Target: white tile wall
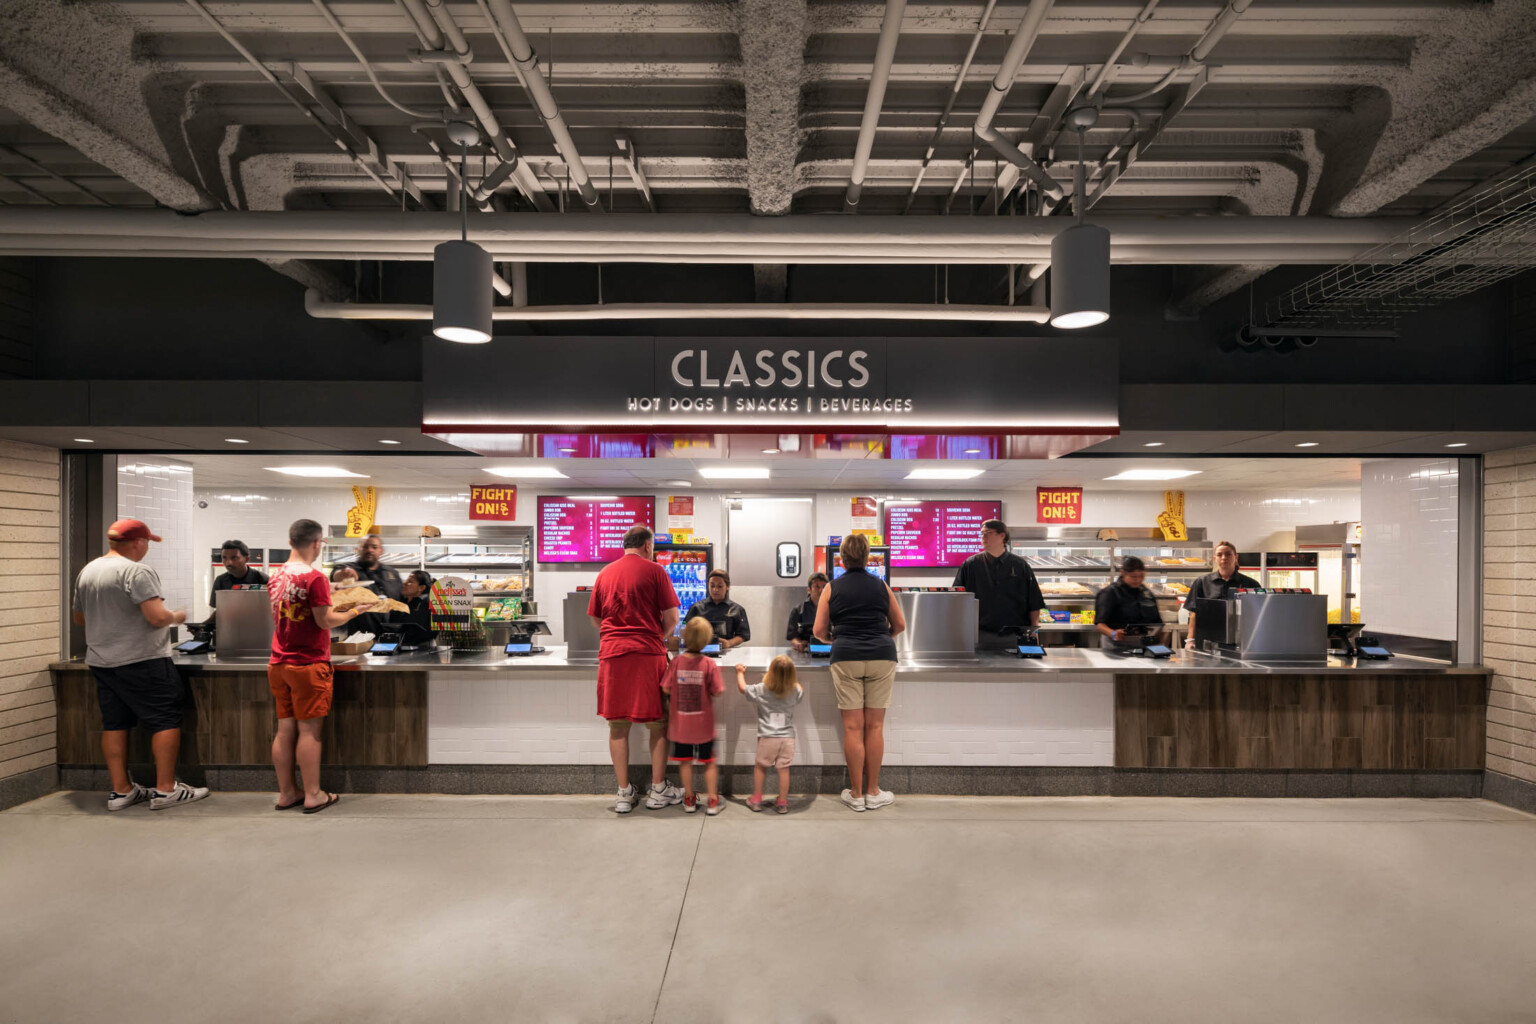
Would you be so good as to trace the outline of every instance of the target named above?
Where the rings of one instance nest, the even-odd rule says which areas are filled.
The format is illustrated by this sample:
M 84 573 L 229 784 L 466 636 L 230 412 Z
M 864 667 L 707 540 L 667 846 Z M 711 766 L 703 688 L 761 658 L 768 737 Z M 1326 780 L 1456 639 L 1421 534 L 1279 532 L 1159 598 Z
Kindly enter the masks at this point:
M 1396 460 L 1369 461 L 1362 466 L 1361 504 L 1362 542 L 1360 601 L 1362 619 L 1370 629 L 1393 634 L 1455 640 L 1457 607 L 1459 477 L 1456 459 Z
M 194 598 L 193 470 L 188 463 L 156 456 L 124 456 L 119 458 L 117 478 L 117 518 L 139 518 L 164 540 L 152 545 L 144 563 L 156 569 L 162 581 L 166 606 L 172 609 L 189 609 L 194 620 L 207 615 L 206 594 Z
M 1113 681 L 1108 675 L 1054 676 L 1049 681 L 913 682 L 899 680 L 886 723 L 886 763 L 894 765 L 948 765 L 1109 766 L 1113 764 Z M 473 764 L 606 764 L 609 760 L 605 727 L 595 713 L 595 668 L 593 679 L 562 677 L 492 677 L 477 673 L 433 673 L 428 690 L 428 763 Z M 841 727 L 827 672 L 804 673 L 807 696 L 795 712 L 798 764 L 831 765 L 842 763 Z M 723 763 L 751 765 L 756 746 L 755 709 L 739 696 L 731 673 L 717 709 Z M 631 740 L 631 762 L 644 764 L 648 759 L 643 733 L 637 730 Z

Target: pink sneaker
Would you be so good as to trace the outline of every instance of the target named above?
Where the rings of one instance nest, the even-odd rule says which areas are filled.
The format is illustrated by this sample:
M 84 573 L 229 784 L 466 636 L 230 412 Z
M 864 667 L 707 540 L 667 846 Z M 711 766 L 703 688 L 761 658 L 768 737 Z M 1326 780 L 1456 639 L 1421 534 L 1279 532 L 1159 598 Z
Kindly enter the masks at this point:
M 761 798 L 753 797 L 745 801 L 747 807 L 754 812 L 761 812 L 763 808 L 763 802 Z
M 788 803 L 786 799 L 779 799 L 776 803 L 776 810 L 778 814 L 788 814 Z

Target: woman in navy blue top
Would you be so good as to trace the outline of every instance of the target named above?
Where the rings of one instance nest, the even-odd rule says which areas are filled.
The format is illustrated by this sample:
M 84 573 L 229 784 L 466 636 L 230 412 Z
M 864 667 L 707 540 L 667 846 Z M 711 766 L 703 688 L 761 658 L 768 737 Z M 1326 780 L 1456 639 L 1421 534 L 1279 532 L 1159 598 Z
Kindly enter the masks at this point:
M 907 627 L 899 604 L 887 584 L 865 571 L 870 546 L 864 534 L 844 537 L 839 549 L 845 572 L 822 592 L 812 633 L 820 640 L 831 643 L 831 669 L 836 697 L 843 721 L 844 746 L 851 786 L 840 794 L 844 803 L 856 811 L 881 808 L 895 801 L 893 793 L 881 790 L 878 781 L 884 746 L 883 723 L 891 701 L 896 665 L 895 637 Z

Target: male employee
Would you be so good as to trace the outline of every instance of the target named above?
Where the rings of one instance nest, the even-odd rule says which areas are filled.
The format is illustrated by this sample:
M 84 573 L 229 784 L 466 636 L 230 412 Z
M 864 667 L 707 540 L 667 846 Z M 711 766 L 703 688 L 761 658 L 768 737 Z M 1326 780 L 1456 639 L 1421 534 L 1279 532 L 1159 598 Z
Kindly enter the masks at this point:
M 374 533 L 363 539 L 356 550 L 356 557 L 353 566 L 360 581 L 375 581 L 374 592 L 398 601 L 401 597 L 402 581 L 398 572 L 390 566 L 380 563 L 384 552 L 384 546 L 380 537 Z
M 683 623 L 696 616 L 705 618 L 710 624 L 723 653 L 750 640 L 751 634 L 747 613 L 739 604 L 729 600 L 730 577 L 724 569 L 716 569 L 709 573 L 707 580 L 707 599 L 694 603 L 683 618 Z
M 225 571 L 217 576 L 212 587 L 209 604 L 217 611 L 217 595 L 220 591 L 251 588 L 257 586 L 267 586 L 268 578 L 263 572 L 249 567 L 250 550 L 246 543 L 238 539 L 224 541 L 221 550 L 221 558 Z
M 825 573 L 816 572 L 809 577 L 807 590 L 808 600 L 790 612 L 786 633 L 786 638 L 795 650 L 803 653 L 808 649 L 815 617 L 821 594 L 828 584 L 828 578 Z
M 1016 635 L 1002 636 L 1004 629 L 1037 629 L 1040 611 L 1045 607 L 1044 598 L 1035 576 L 1023 558 L 1007 550 L 1009 539 L 1007 528 L 1000 520 L 989 520 L 983 523 L 980 534 L 983 551 L 971 556 L 959 567 L 953 584 L 977 595 L 979 601 L 978 628 L 978 647 L 990 649 L 1011 649 L 1018 641 Z
M 1233 543 L 1223 539 L 1217 543 L 1213 555 L 1217 571 L 1198 578 L 1191 585 L 1185 603 L 1189 610 L 1188 621 L 1188 632 L 1185 643 L 1186 648 L 1195 649 L 1195 621 L 1194 602 L 1198 599 L 1226 599 L 1232 590 L 1261 589 L 1260 582 L 1237 571 L 1238 553 Z

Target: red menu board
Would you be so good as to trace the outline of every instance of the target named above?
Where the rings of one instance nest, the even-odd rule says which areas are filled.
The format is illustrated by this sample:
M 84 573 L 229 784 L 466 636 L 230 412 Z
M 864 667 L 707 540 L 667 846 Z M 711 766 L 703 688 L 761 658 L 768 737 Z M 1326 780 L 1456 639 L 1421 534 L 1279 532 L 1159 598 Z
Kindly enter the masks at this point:
M 980 531 L 982 523 L 989 519 L 1001 519 L 1001 500 L 950 501 L 945 499 L 909 502 L 887 502 L 885 506 L 885 525 L 884 538 L 891 551 L 891 565 L 893 569 L 948 567 L 958 566 L 969 556 L 981 550 Z
M 621 556 L 623 537 L 629 528 L 638 523 L 655 528 L 655 500 L 653 496 L 623 496 L 608 498 L 591 498 L 559 496 L 541 496 L 537 498 L 538 514 L 538 562 L 581 563 L 610 561 Z

